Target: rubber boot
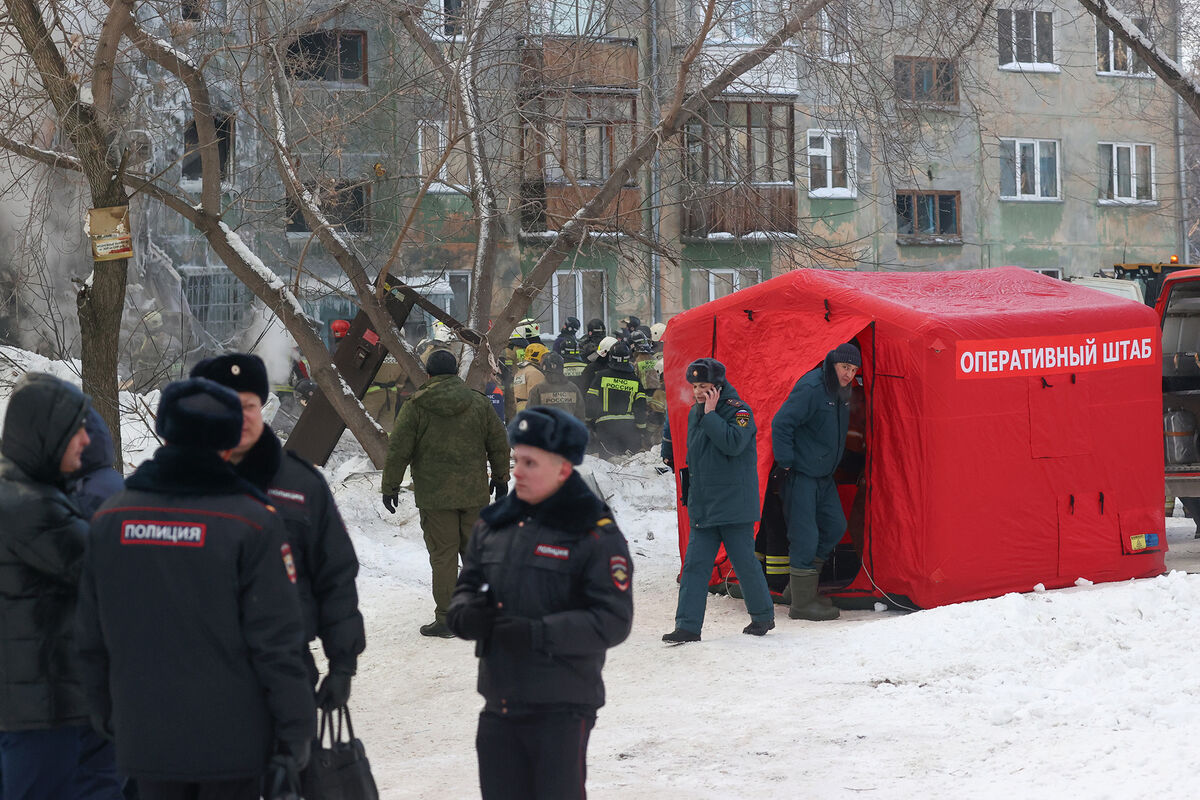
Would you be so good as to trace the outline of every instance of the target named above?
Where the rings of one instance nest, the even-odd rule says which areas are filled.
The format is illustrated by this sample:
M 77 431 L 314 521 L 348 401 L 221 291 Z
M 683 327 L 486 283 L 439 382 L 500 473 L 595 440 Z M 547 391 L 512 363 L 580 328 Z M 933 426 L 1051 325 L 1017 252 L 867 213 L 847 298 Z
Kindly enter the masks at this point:
M 841 615 L 837 608 L 824 606 L 817 601 L 819 573 L 812 569 L 792 569 L 790 583 L 792 594 L 789 615 L 790 619 L 800 619 L 814 621 L 826 621 L 836 619 Z
M 818 591 L 816 596 L 816 600 L 823 605 L 832 608 L 834 605 L 833 600 L 829 597 L 822 594 Z M 824 559 L 814 558 L 813 562 L 814 568 L 818 575 L 818 587 L 819 585 L 819 579 L 824 567 L 825 561 Z

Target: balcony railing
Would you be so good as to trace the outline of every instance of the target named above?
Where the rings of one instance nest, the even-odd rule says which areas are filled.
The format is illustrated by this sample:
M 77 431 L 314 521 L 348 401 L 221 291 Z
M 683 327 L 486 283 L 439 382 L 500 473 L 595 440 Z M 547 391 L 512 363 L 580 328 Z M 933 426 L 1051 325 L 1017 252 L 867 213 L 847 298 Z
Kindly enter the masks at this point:
M 637 88 L 638 72 L 638 50 L 636 40 L 626 39 L 549 36 L 524 39 L 521 44 L 522 54 L 521 83 L 527 87 L 552 88 L 563 89 L 581 87 Z
M 550 183 L 529 182 L 522 185 L 522 229 L 527 232 L 536 233 L 559 230 L 566 221 L 583 205 L 592 199 L 600 187 Z M 620 189 L 619 195 L 589 224 L 592 230 L 619 232 L 636 232 L 641 230 L 641 190 L 635 186 Z
M 742 185 L 718 186 L 699 186 L 683 204 L 683 235 L 704 237 L 714 233 L 726 233 L 739 236 L 755 232 L 797 233 L 797 200 L 795 187 L 791 185 L 768 186 Z

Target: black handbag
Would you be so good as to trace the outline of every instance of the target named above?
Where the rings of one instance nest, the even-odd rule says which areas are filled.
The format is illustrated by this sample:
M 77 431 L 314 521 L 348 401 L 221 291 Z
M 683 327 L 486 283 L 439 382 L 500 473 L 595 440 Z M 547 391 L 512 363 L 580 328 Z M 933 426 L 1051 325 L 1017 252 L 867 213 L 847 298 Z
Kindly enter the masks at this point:
M 305 800 L 378 800 L 379 796 L 362 741 L 355 738 L 348 708 L 344 706 L 332 711 L 321 711 L 318 737 L 308 765 L 302 777 L 302 794 Z

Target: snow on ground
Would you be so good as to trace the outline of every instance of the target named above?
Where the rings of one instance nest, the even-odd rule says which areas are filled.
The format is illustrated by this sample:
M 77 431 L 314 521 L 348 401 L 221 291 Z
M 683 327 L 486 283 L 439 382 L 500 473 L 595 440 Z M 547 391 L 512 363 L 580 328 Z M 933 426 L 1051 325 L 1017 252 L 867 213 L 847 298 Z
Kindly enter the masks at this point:
M 720 798 L 762 796 L 917 798 L 1011 798 L 1049 796 L 1101 798 L 1194 797 L 1200 789 L 1194 752 L 1200 728 L 1200 692 L 1192 631 L 1200 614 L 1200 577 L 1177 572 L 1155 579 L 1008 596 L 914 613 L 847 611 L 836 623 L 799 622 L 780 616 L 777 629 L 762 640 L 739 633 L 748 620 L 741 601 L 711 596 L 701 644 L 667 647 L 659 636 L 672 629 L 679 567 L 670 475 L 655 474 L 656 459 L 646 453 L 621 466 L 587 460 L 612 505 L 634 556 L 635 624 L 630 640 L 610 652 L 605 674 L 609 703 L 600 710 L 589 753 L 589 791 L 593 798 Z M 421 638 L 416 628 L 432 619 L 428 565 L 410 492 L 394 518 L 378 502 L 378 472 L 355 472 L 351 463 L 332 478 L 363 564 L 360 589 L 369 638 L 351 704 L 384 798 L 477 798 L 473 737 L 479 708 L 471 643 Z M 1175 542 L 1191 541 L 1192 522 L 1172 519 L 1168 533 Z
M 592 798 L 871 797 L 893 800 L 972 797 L 1194 798 L 1200 791 L 1195 751 L 1200 735 L 1200 665 L 1192 639 L 1200 613 L 1200 576 L 1176 572 L 1154 579 L 1007 596 L 913 613 L 856 611 L 826 624 L 778 619 L 776 631 L 761 639 L 740 634 L 747 618 L 741 601 L 711 596 L 701 643 L 668 648 L 659 637 L 673 627 L 678 561 L 671 475 L 656 474 L 657 459 L 645 453 L 621 465 L 587 461 L 628 539 L 634 562 L 635 626 L 628 641 L 611 651 L 605 673 L 609 703 L 600 710 L 589 752 L 589 791 Z M 449 800 L 478 797 L 473 731 L 482 701 L 475 691 L 476 664 L 471 643 L 420 637 L 418 627 L 432 619 L 428 563 L 410 490 L 393 517 L 379 503 L 379 477 L 354 443 L 344 438 L 327 472 L 362 562 L 359 587 L 368 640 L 350 703 L 383 797 Z M 77 368 L 0 347 L 0 415 L 15 376 L 30 367 L 72 378 Z M 129 412 L 123 420 L 128 462 L 137 463 L 154 449 L 143 414 Z M 1174 560 L 1197 552 L 1192 521 L 1173 517 L 1166 528 Z

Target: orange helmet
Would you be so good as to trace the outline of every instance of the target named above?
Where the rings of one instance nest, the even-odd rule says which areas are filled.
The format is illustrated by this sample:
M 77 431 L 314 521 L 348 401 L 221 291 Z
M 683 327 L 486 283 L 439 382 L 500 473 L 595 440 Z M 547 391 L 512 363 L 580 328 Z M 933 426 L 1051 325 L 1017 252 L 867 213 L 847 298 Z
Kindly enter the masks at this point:
M 335 339 L 339 339 L 343 338 L 347 335 L 350 328 L 350 322 L 344 319 L 335 319 L 330 323 L 330 327 Z

